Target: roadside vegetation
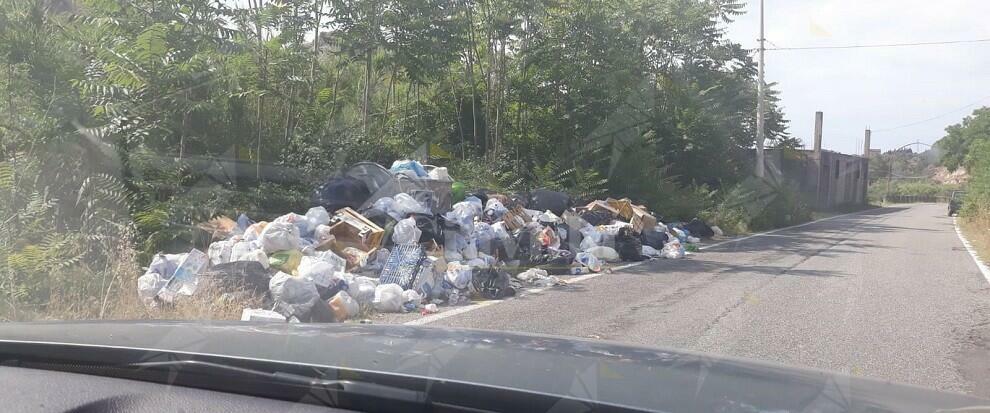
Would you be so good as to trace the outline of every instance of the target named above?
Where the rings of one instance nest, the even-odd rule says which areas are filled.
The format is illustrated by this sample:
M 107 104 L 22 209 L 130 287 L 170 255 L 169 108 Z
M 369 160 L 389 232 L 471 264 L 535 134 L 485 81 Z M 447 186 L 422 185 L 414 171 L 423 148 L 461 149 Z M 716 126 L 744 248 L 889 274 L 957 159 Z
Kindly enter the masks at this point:
M 394 159 L 415 156 L 450 169 L 450 174 L 468 187 L 512 191 L 543 187 L 565 191 L 581 200 L 614 194 L 645 203 L 669 221 L 699 216 L 733 234 L 808 220 L 810 212 L 787 183 L 753 182 L 751 152 L 755 139 L 756 66 L 749 51 L 725 38 L 721 27 L 740 12 L 740 1 L 567 0 L 562 3 L 428 0 L 292 0 L 238 4 L 205 0 L 77 0 L 0 1 L 0 245 L 0 319 L 195 316 L 136 310 L 135 280 L 154 252 L 180 252 L 208 241 L 194 225 L 219 214 L 246 212 L 257 220 L 306 209 L 312 187 L 341 168 L 363 159 L 388 164 Z M 773 85 L 769 85 L 768 148 L 793 148 L 799 143 L 788 135 Z M 225 297 L 205 294 L 204 311 L 221 311 Z M 238 162 L 218 180 L 216 158 Z M 266 172 L 277 166 L 289 172 Z
M 984 107 L 976 110 L 959 124 L 952 125 L 946 128 L 947 134 L 936 145 L 942 152 L 940 163 L 951 170 L 965 167 L 969 174 L 969 179 L 965 186 L 966 194 L 960 214 L 961 226 L 966 236 L 976 247 L 982 260 L 990 263 L 990 108 Z

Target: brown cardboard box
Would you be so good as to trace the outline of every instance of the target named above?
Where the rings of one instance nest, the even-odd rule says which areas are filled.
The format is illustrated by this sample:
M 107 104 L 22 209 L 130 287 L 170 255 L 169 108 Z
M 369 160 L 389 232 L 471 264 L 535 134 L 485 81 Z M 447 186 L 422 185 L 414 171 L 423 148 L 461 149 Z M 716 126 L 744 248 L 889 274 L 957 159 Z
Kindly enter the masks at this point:
M 610 206 L 617 211 L 617 215 L 623 219 L 627 221 L 631 220 L 633 216 L 633 205 L 631 201 L 627 198 L 620 199 L 618 200 L 610 198 L 607 198 L 605 202 Z
M 656 227 L 657 219 L 646 211 L 645 208 L 636 206 L 632 208 L 632 218 L 630 223 L 635 231 L 640 233 L 645 229 Z
M 521 206 L 517 206 L 511 209 L 504 215 L 503 220 L 505 226 L 508 231 L 513 231 L 522 227 L 527 223 L 532 221 L 532 219 Z
M 584 209 L 591 211 L 603 211 L 608 213 L 612 216 L 618 216 L 619 211 L 608 204 L 607 202 L 599 200 L 594 201 L 585 206 Z
M 331 219 L 330 226 L 330 232 L 334 237 L 334 251 L 341 251 L 347 247 L 354 247 L 367 252 L 377 249 L 381 244 L 385 231 L 380 227 L 357 212 L 350 208 L 345 207 L 337 211 Z

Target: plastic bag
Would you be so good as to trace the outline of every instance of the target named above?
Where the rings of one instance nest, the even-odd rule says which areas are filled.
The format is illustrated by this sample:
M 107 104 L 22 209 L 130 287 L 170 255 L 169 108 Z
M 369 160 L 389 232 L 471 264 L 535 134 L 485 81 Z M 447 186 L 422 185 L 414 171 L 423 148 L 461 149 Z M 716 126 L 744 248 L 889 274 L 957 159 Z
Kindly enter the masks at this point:
M 724 232 L 717 226 L 711 226 L 712 231 L 713 233 L 713 237 L 718 238 L 724 237 Z
M 332 284 L 333 277 L 337 269 L 331 263 L 315 257 L 309 256 L 303 256 L 297 268 L 297 275 L 312 280 L 316 286 L 320 287 L 327 288 Z
M 414 290 L 410 289 L 402 292 L 402 299 L 403 303 L 407 303 L 411 302 L 417 304 L 418 304 L 422 301 L 423 297 L 417 292 Z
M 557 224 L 562 223 L 562 219 L 551 211 L 547 210 L 542 213 L 537 217 L 537 221 L 544 224 Z
M 405 171 L 412 171 L 412 177 L 427 177 L 429 176 L 422 164 L 417 161 L 405 159 L 407 160 L 398 160 L 394 161 L 390 169 L 393 174 L 404 173 L 409 173 Z
M 254 309 L 246 308 L 242 310 L 241 321 L 266 322 L 286 322 L 286 317 L 274 311 L 262 309 Z
M 232 249 L 235 242 L 228 240 L 218 241 L 214 242 L 209 246 L 208 253 L 209 258 L 212 265 L 216 265 L 229 262 L 231 261 Z
M 446 213 L 444 216 L 446 222 L 457 225 L 462 233 L 468 233 L 472 232 L 474 228 L 473 224 L 474 218 L 478 215 L 479 211 L 476 204 L 466 201 L 462 201 L 453 205 L 452 210 Z
M 416 226 L 416 220 L 410 217 L 399 221 L 394 227 L 392 237 L 394 243 L 398 245 L 411 244 L 417 244 L 423 232 Z
M 321 244 L 326 241 L 333 237 L 330 227 L 327 225 L 321 225 L 316 226 L 313 232 L 313 238 L 317 244 Z
M 273 276 L 269 283 L 269 288 L 273 299 L 280 303 L 283 310 L 283 315 L 300 317 L 308 313 L 315 303 L 319 301 L 319 294 L 314 283 L 307 279 L 300 277 L 295 277 L 280 271 Z
M 504 222 L 497 222 L 493 224 L 492 223 L 491 228 L 496 239 L 503 240 L 503 241 L 511 239 L 511 235 L 508 232 L 505 227 Z
M 645 256 L 652 257 L 660 257 L 661 255 L 661 251 L 654 248 L 648 245 L 643 245 L 642 247 L 641 254 Z
M 674 227 L 675 228 L 671 228 L 675 237 L 682 243 L 683 243 L 687 241 L 687 235 L 682 229 Z
M 580 229 L 579 231 L 585 239 L 591 239 L 591 242 L 595 243 L 595 245 L 601 244 L 603 238 L 603 234 L 596 228 L 591 226 L 587 226 Z
M 497 199 L 493 198 L 489 198 L 486 204 L 483 212 L 485 216 L 491 218 L 491 220 L 498 220 L 502 218 L 509 210 Z
M 521 281 L 529 283 L 536 280 L 536 279 L 548 277 L 549 275 L 546 270 L 541 269 L 537 268 L 531 268 L 515 276 Z
M 687 243 L 692 244 L 697 244 L 701 242 L 700 238 L 695 237 L 691 236 L 687 236 L 686 239 Z
M 682 245 L 680 241 L 673 237 L 667 244 L 665 244 L 661 251 L 661 255 L 665 258 L 672 259 L 677 259 L 685 257 L 685 250 Z
M 269 254 L 276 251 L 291 250 L 299 250 L 299 228 L 294 224 L 287 222 L 273 222 L 264 227 L 260 235 L 261 246 L 263 251 Z
M 447 167 L 435 167 L 428 172 L 428 177 L 431 179 L 445 181 L 453 181 L 449 174 Z
M 139 277 L 137 281 L 138 287 L 138 295 L 142 302 L 147 306 L 152 307 L 156 305 L 155 298 L 159 292 L 164 288 L 168 281 L 162 277 L 162 275 L 156 272 L 150 271 Z
M 598 272 L 602 271 L 603 267 L 603 262 L 599 258 L 592 254 L 588 252 L 581 252 L 575 255 L 575 261 L 586 267 L 593 272 Z
M 303 256 L 301 252 L 297 250 L 285 250 L 272 253 L 269 257 L 269 262 L 270 266 L 287 273 L 293 273 L 299 265 Z
M 178 295 L 190 296 L 194 294 L 198 285 L 198 273 L 209 265 L 209 257 L 204 253 L 196 249 L 192 249 L 188 254 L 182 254 L 182 258 L 169 278 L 168 282 L 164 288 L 159 291 L 158 297 L 167 302 L 173 302 Z
M 445 280 L 455 288 L 460 289 L 466 288 L 471 283 L 472 277 L 472 270 L 470 266 L 465 265 L 455 262 L 450 262 L 448 265 L 445 275 Z
M 300 215 L 295 213 L 289 213 L 281 216 L 272 221 L 275 223 L 288 223 L 296 226 L 300 235 L 304 234 L 308 234 L 311 230 L 308 218 L 304 215 Z
M 548 226 L 542 229 L 537 236 L 537 240 L 538 239 L 542 247 L 547 248 L 559 249 L 560 245 L 560 239 L 556 232 L 555 232 L 553 228 Z
M 377 280 L 372 278 L 361 276 L 363 277 L 355 277 L 352 281 L 348 282 L 348 289 L 347 287 L 348 294 L 360 303 L 370 303 L 374 297 L 377 284 Z
M 375 309 L 381 312 L 399 312 L 402 310 L 403 298 L 402 299 L 403 289 L 397 284 L 383 284 L 376 286 L 372 303 Z
M 597 246 L 585 251 L 588 253 L 601 260 L 608 262 L 616 262 L 620 260 L 619 256 L 616 250 L 612 248 L 604 246 Z
M 594 247 L 598 246 L 598 245 L 593 237 L 584 237 L 581 242 L 579 247 L 581 251 L 586 251 Z
M 492 242 L 496 237 L 492 226 L 484 222 L 476 222 L 475 225 L 474 236 L 479 252 L 491 255 L 493 246 Z
M 358 302 L 345 291 L 340 291 L 330 299 L 328 303 L 334 314 L 336 321 L 340 322 L 357 315 L 360 310 L 360 306 Z
M 630 227 L 620 228 L 615 238 L 616 251 L 618 252 L 620 259 L 627 261 L 640 261 L 643 259 L 641 254 L 642 248 L 642 244 L 638 235 Z
M 399 219 L 404 218 L 410 214 L 418 213 L 421 214 L 430 214 L 431 212 L 428 208 L 424 206 L 408 194 L 400 193 L 395 196 L 394 201 L 392 205 L 392 209 L 398 216 L 393 215 L 393 217 Z
M 329 224 L 330 220 L 330 216 L 327 210 L 322 206 L 318 206 L 309 209 L 305 215 L 308 225 L 308 232 L 313 232 L 318 226 L 323 225 L 325 226 Z

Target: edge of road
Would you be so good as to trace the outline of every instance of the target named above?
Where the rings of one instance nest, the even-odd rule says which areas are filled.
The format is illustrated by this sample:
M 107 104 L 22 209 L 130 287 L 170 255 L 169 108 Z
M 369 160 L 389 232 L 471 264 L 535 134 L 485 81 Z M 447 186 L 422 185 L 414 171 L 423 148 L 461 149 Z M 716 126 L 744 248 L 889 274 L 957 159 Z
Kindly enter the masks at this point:
M 990 283 L 990 268 L 981 259 L 975 249 L 965 236 L 962 231 L 957 217 L 953 217 L 953 225 L 958 237 L 987 282 Z
M 514 297 L 498 300 L 490 300 L 472 304 L 437 313 L 403 323 L 401 325 L 424 325 L 450 317 L 511 300 L 515 298 L 540 293 L 551 287 L 539 287 L 522 291 Z M 752 234 L 742 237 L 730 239 L 708 245 L 700 246 L 699 251 L 727 244 L 776 233 L 782 231 L 798 228 L 817 223 L 862 213 L 884 207 L 876 207 L 818 219 L 803 223 Z M 566 280 L 568 284 L 578 283 L 604 275 L 606 272 L 590 273 Z M 646 260 L 613 267 L 610 272 L 616 272 L 650 262 L 650 260 Z M 985 277 L 990 283 L 990 271 L 973 255 Z M 963 241 L 970 253 L 974 254 L 967 241 Z M 962 235 L 956 225 L 957 232 L 962 240 Z

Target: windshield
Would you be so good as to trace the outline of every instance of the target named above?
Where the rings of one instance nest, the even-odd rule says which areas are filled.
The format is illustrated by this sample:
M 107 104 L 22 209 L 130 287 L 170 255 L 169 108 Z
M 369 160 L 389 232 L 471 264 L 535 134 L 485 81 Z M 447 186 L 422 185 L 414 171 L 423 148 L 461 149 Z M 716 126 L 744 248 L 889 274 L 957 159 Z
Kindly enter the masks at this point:
M 701 352 L 818 369 L 990 398 L 990 272 L 990 108 L 985 1 L 913 2 L 678 0 L 466 0 L 19 0 L 0 2 L 0 317 L 8 322 L 48 320 L 239 320 L 246 323 L 422 325 L 543 334 Z

